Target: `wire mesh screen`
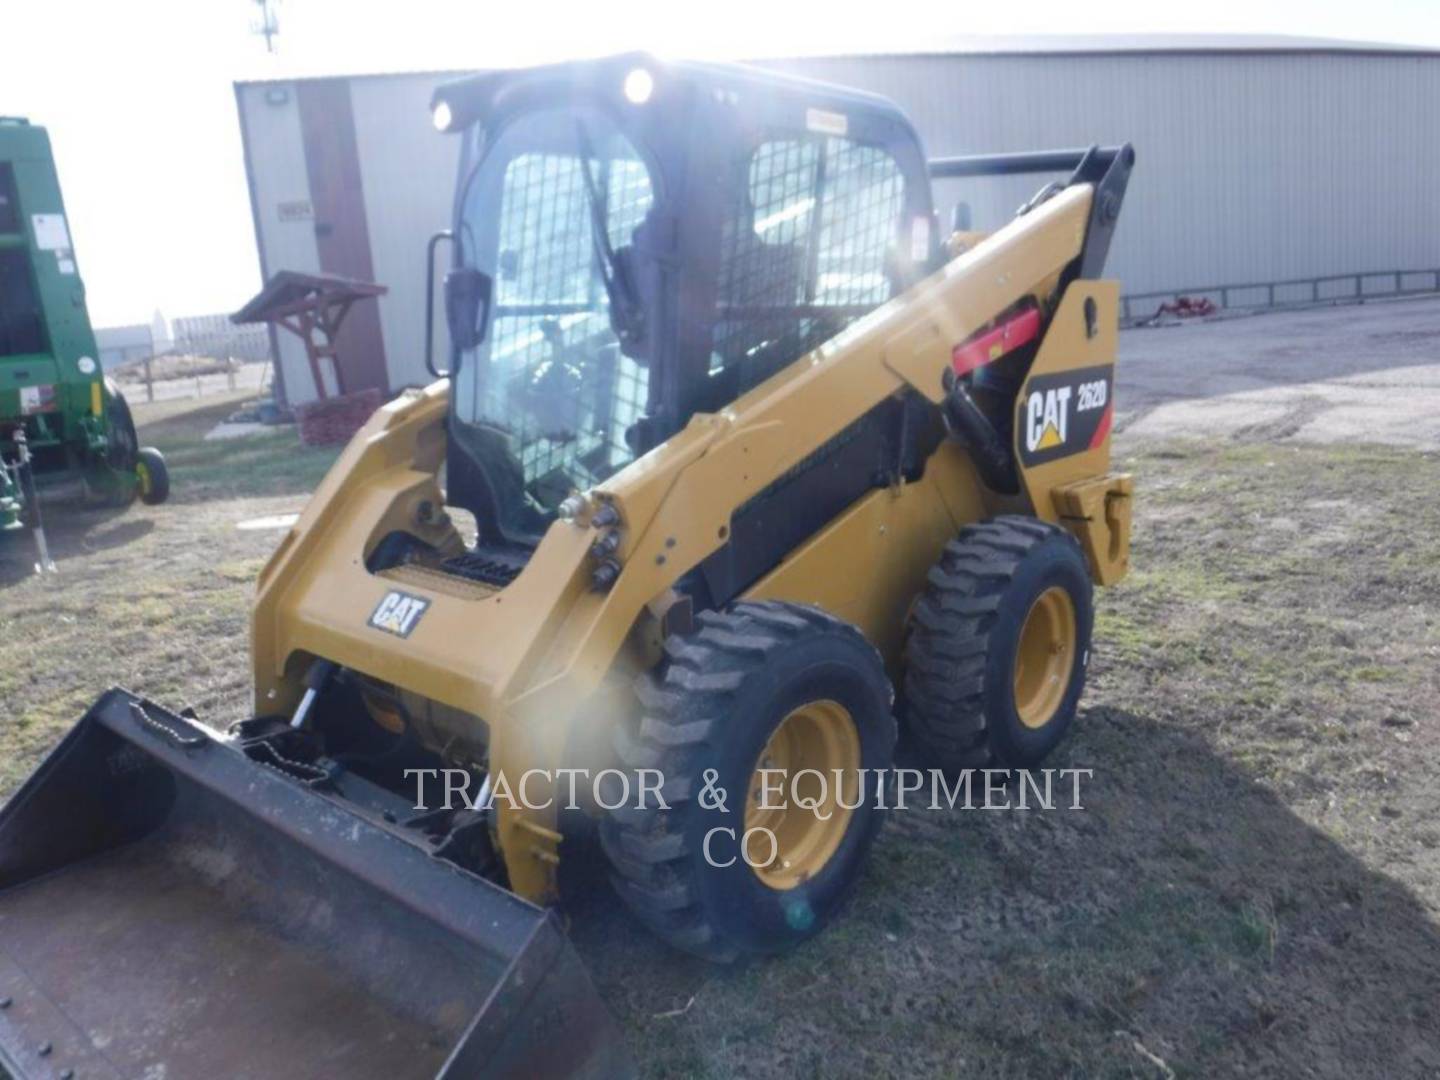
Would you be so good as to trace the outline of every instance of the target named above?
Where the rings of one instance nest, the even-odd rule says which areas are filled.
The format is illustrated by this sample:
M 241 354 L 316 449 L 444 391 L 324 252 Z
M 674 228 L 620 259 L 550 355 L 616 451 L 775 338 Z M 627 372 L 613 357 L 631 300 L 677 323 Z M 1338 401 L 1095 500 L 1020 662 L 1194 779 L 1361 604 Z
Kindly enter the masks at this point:
M 823 306 L 859 306 L 869 309 L 890 298 L 892 288 L 885 270 L 886 259 L 900 231 L 903 200 L 902 176 L 894 160 L 883 150 L 834 138 L 827 140 L 826 170 L 819 215 L 818 260 L 814 302 Z
M 572 154 L 530 152 L 512 157 L 504 173 L 499 212 L 494 314 L 481 376 L 475 383 L 472 415 L 506 431 L 523 472 L 527 492 L 544 507 L 552 507 L 571 490 L 600 481 L 631 458 L 624 431 L 643 415 L 647 401 L 647 371 L 620 353 L 611 325 L 593 241 L 590 199 L 581 158 Z M 648 171 L 637 158 L 620 156 L 589 160 L 607 232 L 614 247 L 626 245 L 654 201 Z
M 722 229 L 719 307 L 710 362 L 710 374 L 734 373 L 737 393 L 753 387 L 890 297 L 893 287 L 885 269 L 892 246 L 900 234 L 904 192 L 900 168 L 886 151 L 841 138 L 816 136 L 765 141 L 744 161 L 749 183 L 737 185 L 738 198 Z

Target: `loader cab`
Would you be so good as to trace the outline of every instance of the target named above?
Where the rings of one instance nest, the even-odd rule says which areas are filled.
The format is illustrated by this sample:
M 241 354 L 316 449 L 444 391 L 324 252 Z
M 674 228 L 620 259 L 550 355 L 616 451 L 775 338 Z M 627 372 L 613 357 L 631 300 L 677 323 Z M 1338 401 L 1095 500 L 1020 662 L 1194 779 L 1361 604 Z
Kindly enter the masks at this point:
M 693 414 L 720 410 L 932 269 L 938 251 L 925 162 L 916 132 L 896 106 L 878 97 L 737 66 L 666 62 L 637 54 L 521 72 L 481 75 L 442 87 L 434 98 L 436 125 L 464 139 L 453 224 L 453 265 L 446 292 L 452 326 L 449 500 L 474 512 L 483 543 L 532 546 L 568 495 L 602 482 L 685 426 Z

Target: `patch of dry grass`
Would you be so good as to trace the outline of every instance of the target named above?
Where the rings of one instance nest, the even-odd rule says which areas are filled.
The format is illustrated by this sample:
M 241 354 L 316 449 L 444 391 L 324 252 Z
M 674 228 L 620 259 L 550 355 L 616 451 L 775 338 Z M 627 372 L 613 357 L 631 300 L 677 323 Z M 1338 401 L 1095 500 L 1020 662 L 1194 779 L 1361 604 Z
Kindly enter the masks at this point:
M 31 576 L 29 538 L 8 536 L 0 547 L 0 582 L 6 600 L 0 619 L 0 697 L 6 719 L 0 738 L 0 792 L 8 793 L 105 688 L 118 684 L 169 703 L 194 705 L 204 718 L 227 722 L 248 708 L 247 615 L 254 577 L 280 534 L 237 531 L 236 521 L 297 508 L 334 458 L 334 451 L 302 449 L 291 430 L 243 442 L 203 442 L 203 434 L 236 407 L 232 399 L 137 407 L 142 439 L 165 452 L 172 477 L 172 500 L 159 507 L 133 506 L 121 512 L 96 510 L 72 501 L 47 508 L 47 527 L 60 572 L 51 578 Z
M 600 909 L 579 920 L 576 934 L 653 1076 L 954 1076 L 1020 1077 L 1419 1076 L 1440 1072 L 1440 789 L 1435 706 L 1440 613 L 1440 507 L 1424 496 L 1440 483 L 1437 457 L 1369 447 L 1180 445 L 1136 447 L 1125 465 L 1138 473 L 1133 575 L 1101 596 L 1089 689 L 1076 730 L 1048 764 L 1096 770 L 1081 813 L 893 813 L 851 907 L 833 928 L 790 958 L 708 973 L 631 933 L 629 920 Z M 696 1004 L 680 1018 L 664 1015 L 694 996 Z

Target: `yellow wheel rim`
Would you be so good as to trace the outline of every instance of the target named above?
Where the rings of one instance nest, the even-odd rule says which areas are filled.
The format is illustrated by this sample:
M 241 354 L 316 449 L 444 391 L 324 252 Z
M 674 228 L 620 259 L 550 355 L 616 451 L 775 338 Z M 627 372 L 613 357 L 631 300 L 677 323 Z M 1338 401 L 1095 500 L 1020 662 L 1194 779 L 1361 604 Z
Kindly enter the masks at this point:
M 141 494 L 149 495 L 151 488 L 151 478 L 148 466 L 142 463 L 136 463 L 135 470 Z
M 1035 729 L 1045 726 L 1055 715 L 1064 697 L 1075 661 L 1076 619 L 1073 601 L 1062 587 L 1052 586 L 1035 599 L 1021 630 L 1014 665 L 1014 697 L 1018 716 L 1026 728 Z
M 744 821 L 747 840 L 745 853 L 760 881 L 775 890 L 794 889 L 820 872 L 841 844 L 859 798 L 861 752 L 859 734 L 849 711 L 837 702 L 822 699 L 802 705 L 787 715 L 775 730 L 757 759 L 748 793 Z M 764 833 L 751 833 L 756 829 L 770 830 L 774 845 Z M 768 793 L 761 788 L 768 782 Z

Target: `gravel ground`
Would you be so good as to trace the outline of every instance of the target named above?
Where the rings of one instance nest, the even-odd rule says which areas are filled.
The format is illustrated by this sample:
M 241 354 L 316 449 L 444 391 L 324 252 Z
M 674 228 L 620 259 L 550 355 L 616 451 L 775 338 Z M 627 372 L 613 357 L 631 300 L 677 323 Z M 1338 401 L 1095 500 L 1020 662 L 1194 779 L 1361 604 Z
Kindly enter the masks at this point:
M 1117 397 L 1117 430 L 1149 438 L 1184 436 L 1217 437 L 1255 442 L 1293 440 L 1312 442 L 1370 441 L 1419 448 L 1440 448 L 1440 298 L 1433 297 L 1189 322 L 1122 332 Z

